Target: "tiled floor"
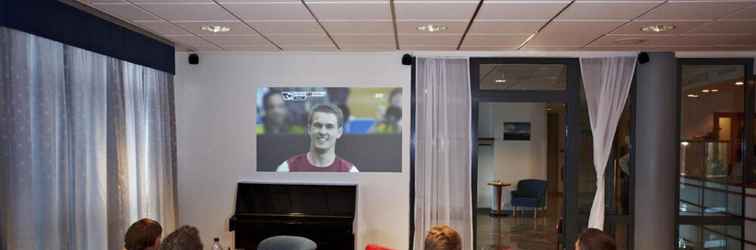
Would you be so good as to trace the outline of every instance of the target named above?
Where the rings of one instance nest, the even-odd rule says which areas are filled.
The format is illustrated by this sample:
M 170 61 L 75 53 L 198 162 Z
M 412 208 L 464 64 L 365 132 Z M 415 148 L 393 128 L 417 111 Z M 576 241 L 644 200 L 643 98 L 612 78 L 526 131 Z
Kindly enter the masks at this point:
M 556 249 L 558 235 L 555 227 L 558 220 L 561 209 L 561 199 L 549 199 L 559 204 L 549 204 L 550 209 L 544 213 L 540 210 L 538 218 L 533 218 L 532 213 L 523 214 L 516 217 L 509 216 L 505 217 L 495 217 L 489 216 L 487 212 L 482 211 L 477 214 L 477 250 L 501 250 L 509 248 L 512 250 L 543 250 Z

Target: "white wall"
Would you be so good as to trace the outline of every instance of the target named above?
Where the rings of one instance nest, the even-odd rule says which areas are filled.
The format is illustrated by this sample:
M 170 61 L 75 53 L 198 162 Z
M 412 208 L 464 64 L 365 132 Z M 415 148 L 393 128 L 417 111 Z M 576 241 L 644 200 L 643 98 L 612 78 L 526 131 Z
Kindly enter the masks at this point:
M 491 189 L 486 183 L 493 180 L 501 180 L 506 183 L 511 183 L 514 187 L 504 190 L 502 201 L 504 209 L 511 209 L 510 202 L 510 191 L 514 189 L 519 180 L 532 178 L 546 180 L 547 174 L 547 123 L 545 107 L 545 103 L 481 103 L 479 110 L 479 137 L 495 137 L 492 153 L 494 159 L 482 156 L 485 160 L 479 161 L 478 172 L 478 208 L 490 208 L 492 204 Z M 502 140 L 503 122 L 531 122 L 531 137 L 529 141 L 520 141 Z M 481 152 L 489 152 L 488 148 Z
M 313 84 L 325 86 L 362 86 L 385 87 L 403 86 L 406 94 L 410 88 L 410 66 L 400 65 L 401 53 L 358 53 L 340 54 L 330 53 L 217 53 L 200 53 L 200 65 L 187 65 L 187 53 L 177 53 L 175 85 L 178 162 L 178 201 L 179 225 L 187 224 L 198 227 L 206 247 L 210 245 L 212 238 L 220 235 L 222 244 L 227 245 L 233 241 L 233 233 L 228 231 L 228 219 L 233 213 L 236 182 L 241 180 L 274 182 L 321 183 L 326 182 L 355 183 L 359 185 L 358 195 L 356 235 L 357 249 L 363 249 L 367 243 L 376 243 L 399 249 L 408 249 L 409 203 L 409 133 L 403 133 L 402 173 L 365 173 L 355 174 L 333 173 L 290 173 L 284 174 L 256 172 L 255 101 L 256 88 L 263 86 L 299 86 Z M 409 117 L 409 95 L 404 94 L 404 117 Z M 403 128 L 410 128 L 410 119 L 403 119 Z

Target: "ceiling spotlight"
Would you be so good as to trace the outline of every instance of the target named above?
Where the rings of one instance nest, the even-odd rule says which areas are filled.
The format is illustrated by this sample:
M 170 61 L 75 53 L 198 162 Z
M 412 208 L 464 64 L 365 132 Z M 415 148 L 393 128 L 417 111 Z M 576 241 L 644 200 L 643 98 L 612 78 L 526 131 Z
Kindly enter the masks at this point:
M 494 81 L 497 83 L 505 83 L 508 81 L 505 79 L 498 79 Z
M 216 25 L 207 25 L 201 27 L 202 30 L 211 32 L 216 33 L 220 33 L 227 32 L 231 30 L 229 27 Z
M 439 32 L 444 31 L 448 29 L 448 27 L 443 25 L 429 24 L 425 25 L 421 25 L 417 27 L 418 32 L 419 31 L 426 32 Z
M 682 141 L 681 144 L 683 146 L 688 146 L 689 144 L 690 143 L 686 141 Z
M 699 96 L 700 95 L 692 94 L 688 94 L 687 96 L 691 98 L 698 98 Z
M 704 89 L 700 91 L 703 93 L 708 93 L 711 91 L 708 89 Z
M 717 92 L 720 90 L 716 89 L 711 89 L 711 92 Z
M 659 25 L 655 25 L 647 26 L 640 29 L 644 32 L 658 33 L 667 32 L 675 29 L 676 27 L 675 25 L 661 24 L 657 24 Z
M 744 82 L 743 81 L 739 81 L 734 83 L 736 84 L 734 85 L 740 86 L 744 85 Z

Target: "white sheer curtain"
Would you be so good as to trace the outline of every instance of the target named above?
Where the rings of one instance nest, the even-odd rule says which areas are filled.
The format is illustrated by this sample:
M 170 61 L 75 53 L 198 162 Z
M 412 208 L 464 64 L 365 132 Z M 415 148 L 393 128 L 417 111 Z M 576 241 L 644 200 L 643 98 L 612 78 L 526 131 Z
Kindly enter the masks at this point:
M 94 53 L 14 30 L 0 28 L 0 203 L 2 207 L 0 211 L 0 249 L 121 249 L 123 245 L 123 234 L 113 236 L 113 232 L 123 232 L 128 225 L 140 216 L 159 219 L 171 231 L 174 223 L 173 187 L 164 187 L 171 190 L 163 194 L 161 189 L 135 202 L 115 202 L 128 190 L 141 188 L 143 184 L 125 185 L 111 180 L 136 178 L 113 170 L 137 168 L 158 172 L 163 171 L 162 176 L 152 177 L 158 185 L 173 185 L 173 162 L 162 158 L 173 158 L 173 140 L 164 138 L 154 139 L 155 158 L 162 160 L 147 166 L 138 166 L 111 160 L 118 155 L 112 152 L 118 148 L 129 148 L 130 144 L 126 137 L 109 136 L 120 126 L 134 126 L 112 117 L 113 95 L 111 83 L 124 83 L 119 68 L 123 62 Z M 135 124 L 156 120 L 172 135 L 172 116 L 153 111 L 151 116 L 135 119 Z M 163 215 L 161 209 L 151 214 L 130 214 L 121 212 L 134 207 L 146 206 L 145 203 L 170 208 L 170 215 Z M 156 100 L 171 99 L 171 95 L 158 98 L 162 93 L 155 91 L 142 94 Z M 150 84 L 170 83 L 166 73 L 153 73 L 166 75 L 167 82 L 154 81 Z M 161 121 L 171 116 L 168 122 Z
M 590 214 L 588 227 L 603 230 L 604 221 L 605 187 L 604 173 L 611 150 L 617 124 L 624 108 L 629 93 L 636 64 L 636 57 L 613 57 L 609 58 L 580 58 L 583 82 L 593 138 L 593 146 L 594 166 L 596 173 L 596 191 Z
M 454 228 L 461 236 L 464 250 L 472 250 L 471 177 L 470 165 L 471 146 L 469 64 L 467 59 L 451 59 L 417 58 L 416 73 L 416 147 L 415 172 L 415 210 L 414 249 L 424 249 L 424 236 L 433 224 L 447 224 Z

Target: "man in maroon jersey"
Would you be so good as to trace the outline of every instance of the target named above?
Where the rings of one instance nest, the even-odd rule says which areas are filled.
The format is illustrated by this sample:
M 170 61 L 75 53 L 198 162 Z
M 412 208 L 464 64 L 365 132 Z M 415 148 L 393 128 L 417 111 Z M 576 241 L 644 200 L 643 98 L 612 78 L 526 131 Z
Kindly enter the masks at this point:
M 334 105 L 328 104 L 322 104 L 313 108 L 308 117 L 308 122 L 306 129 L 310 139 L 309 152 L 296 155 L 290 158 L 278 166 L 276 172 L 359 172 L 355 165 L 337 156 L 335 152 L 336 141 L 340 138 L 343 132 L 343 123 L 344 119 L 342 111 Z

